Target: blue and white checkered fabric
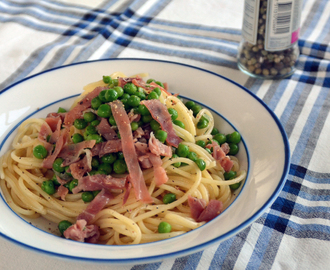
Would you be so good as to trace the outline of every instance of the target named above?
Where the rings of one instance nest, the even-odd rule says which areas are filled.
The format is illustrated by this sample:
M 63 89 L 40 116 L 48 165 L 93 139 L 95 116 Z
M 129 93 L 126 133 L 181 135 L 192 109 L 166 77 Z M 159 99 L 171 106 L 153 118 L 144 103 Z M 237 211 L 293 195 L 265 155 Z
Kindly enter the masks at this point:
M 169 259 L 153 264 L 130 266 L 81 265 L 76 262 L 63 261 L 24 250 L 0 238 L 0 269 L 46 269 L 99 269 L 159 270 L 164 269 L 330 269 L 330 113 L 330 0 L 304 0 L 299 45 L 301 53 L 297 71 L 289 78 L 276 81 L 249 78 L 237 69 L 236 56 L 242 25 L 243 0 L 228 1 L 224 0 L 195 1 L 179 0 L 56 0 L 0 0 L 0 90 L 19 80 L 43 70 L 76 62 L 106 58 L 153 58 L 186 63 L 216 72 L 244 85 L 264 101 L 278 116 L 288 136 L 292 153 L 290 169 L 284 189 L 271 207 L 255 222 L 237 235 L 220 244 L 209 248 L 202 252 L 184 257 Z

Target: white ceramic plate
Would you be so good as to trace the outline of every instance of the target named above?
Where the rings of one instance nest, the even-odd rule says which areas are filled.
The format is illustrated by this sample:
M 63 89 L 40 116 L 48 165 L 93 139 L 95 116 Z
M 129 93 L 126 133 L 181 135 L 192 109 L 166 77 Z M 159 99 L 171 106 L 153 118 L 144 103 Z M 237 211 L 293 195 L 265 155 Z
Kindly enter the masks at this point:
M 153 243 L 127 246 L 109 246 L 81 243 L 61 238 L 48 232 L 49 223 L 38 220 L 31 225 L 12 211 L 1 196 L 0 201 L 0 235 L 22 246 L 48 254 L 73 259 L 99 262 L 124 263 L 143 263 L 156 261 L 171 257 L 177 257 L 197 252 L 209 246 L 220 242 L 236 234 L 257 219 L 274 201 L 284 185 L 290 160 L 289 144 L 284 130 L 274 113 L 258 98 L 246 89 L 232 81 L 214 73 L 194 67 L 177 63 L 145 59 L 111 59 L 80 63 L 49 70 L 23 80 L 5 89 L 0 95 L 1 102 L 0 111 L 0 156 L 9 149 L 16 127 L 27 117 L 44 117 L 48 112 L 55 111 L 60 106 L 69 108 L 74 95 L 80 94 L 84 85 L 101 79 L 105 75 L 118 71 L 131 75 L 147 71 L 151 77 L 169 84 L 170 91 L 195 100 L 212 109 L 216 113 L 222 115 L 216 118 L 221 131 L 227 133 L 235 129 L 241 133 L 243 140 L 241 144 L 240 157 L 243 167 L 248 170 L 248 176 L 242 189 L 234 202 L 218 217 L 205 225 L 197 229 L 178 237 Z

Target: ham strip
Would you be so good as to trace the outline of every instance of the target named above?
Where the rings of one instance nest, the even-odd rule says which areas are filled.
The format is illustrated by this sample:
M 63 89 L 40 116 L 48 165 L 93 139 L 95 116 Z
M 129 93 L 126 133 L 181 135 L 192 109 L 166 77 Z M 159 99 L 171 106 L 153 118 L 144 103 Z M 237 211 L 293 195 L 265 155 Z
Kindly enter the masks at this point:
M 71 173 L 74 178 L 79 180 L 79 179 L 83 177 L 85 173 L 90 172 L 92 169 L 91 162 L 92 158 L 92 154 L 90 150 L 86 149 L 84 150 L 86 154 L 83 159 L 71 164 L 69 168 L 70 168 Z
M 105 155 L 106 154 L 112 153 L 116 153 L 120 151 L 122 151 L 122 143 L 120 139 L 116 139 L 118 140 L 110 140 L 106 142 L 99 143 L 94 146 L 91 151 L 92 151 L 92 156 L 97 156 L 101 157 Z
M 78 184 L 72 191 L 73 194 L 79 193 L 81 191 L 95 191 L 103 189 L 109 190 L 114 189 L 123 189 L 125 186 L 126 181 L 126 177 L 119 178 L 113 177 L 110 175 L 95 174 L 97 175 L 90 175 L 83 177 L 78 180 Z
M 50 155 L 53 149 L 53 144 L 52 144 L 47 141 L 47 137 L 52 135 L 52 131 L 47 122 L 44 122 L 41 127 L 39 132 L 38 139 L 43 145 L 46 149 L 48 153 L 48 155 Z
M 65 238 L 81 242 L 97 243 L 100 234 L 98 226 L 94 225 L 87 225 L 87 221 L 83 219 L 79 220 L 77 220 L 77 222 L 64 231 L 64 236 Z
M 103 190 L 99 193 L 97 195 L 88 205 L 86 209 L 81 213 L 78 215 L 77 220 L 81 220 L 82 219 L 86 221 L 88 223 L 94 218 L 96 214 L 102 210 L 109 202 L 113 197 L 111 193 L 110 193 L 104 189 L 101 189 Z
M 162 166 L 162 162 L 161 157 L 151 153 L 148 153 L 149 159 L 153 167 L 156 186 L 159 186 L 167 182 L 168 181 L 168 177 L 165 170 Z
M 117 139 L 117 135 L 115 130 L 111 127 L 107 119 L 106 118 L 102 118 L 99 124 L 99 125 L 96 126 L 96 129 L 100 135 L 104 137 L 106 140 L 110 140 Z
M 59 186 L 57 190 L 57 194 L 61 197 L 61 200 L 65 201 L 65 198 L 69 191 L 68 188 L 67 188 L 62 185 L 60 186 Z
M 141 168 L 140 168 L 135 148 L 129 119 L 127 114 L 122 103 L 118 100 L 110 103 L 113 115 L 120 133 L 122 142 L 122 149 L 123 153 L 128 169 L 130 177 L 135 193 L 136 199 L 145 202 L 149 203 L 153 202 L 153 200 L 147 189 L 143 176 Z
M 205 200 L 201 199 L 198 199 L 189 195 L 188 199 L 188 203 L 191 211 L 192 217 L 198 222 L 203 222 L 203 221 L 207 222 L 211 220 L 220 214 L 223 206 L 221 201 L 215 200 L 210 200 L 207 206 Z
M 95 88 L 92 92 L 88 93 L 77 105 L 66 114 L 64 120 L 64 125 L 68 127 L 70 127 L 76 119 L 81 118 L 83 115 L 83 111 L 91 107 L 91 100 L 99 95 L 100 92 L 104 90 L 110 88 L 107 86 L 100 86 Z
M 89 148 L 93 148 L 93 147 L 95 144 L 95 140 L 86 140 L 88 141 L 84 141 L 74 144 L 69 144 L 63 147 L 61 151 L 58 156 L 64 159 L 62 166 L 67 166 L 79 160 L 81 158 L 79 157 L 84 151 L 84 149 Z
M 162 143 L 154 136 L 153 132 L 151 133 L 150 134 L 150 138 L 148 144 L 150 152 L 158 156 L 167 156 L 171 157 L 172 155 L 172 148 Z
M 230 171 L 233 166 L 233 161 L 226 155 L 225 151 L 227 150 L 227 146 L 223 144 L 224 146 L 225 147 L 220 147 L 218 143 L 214 141 L 212 141 L 212 143 L 207 145 L 206 147 L 210 149 L 213 147 L 213 150 L 212 155 L 215 160 L 217 160 L 226 172 Z M 226 149 L 224 151 L 223 149 Z M 229 152 L 229 149 L 228 151 Z
M 67 142 L 69 134 L 67 129 L 66 128 L 61 130 L 61 134 L 58 139 L 56 143 L 54 152 L 50 155 L 46 157 L 43 161 L 42 165 L 44 168 L 51 169 L 53 164 L 53 163 L 57 157 L 63 147 Z
M 167 136 L 166 141 L 169 145 L 176 147 L 178 147 L 179 143 L 182 141 L 176 134 L 174 130 L 173 125 L 171 120 L 171 116 L 168 111 L 165 105 L 161 103 L 158 99 L 153 99 L 149 100 L 144 100 L 140 103 L 146 106 L 150 112 L 154 120 L 155 119 L 161 126 L 162 130 L 166 131 L 167 132 Z

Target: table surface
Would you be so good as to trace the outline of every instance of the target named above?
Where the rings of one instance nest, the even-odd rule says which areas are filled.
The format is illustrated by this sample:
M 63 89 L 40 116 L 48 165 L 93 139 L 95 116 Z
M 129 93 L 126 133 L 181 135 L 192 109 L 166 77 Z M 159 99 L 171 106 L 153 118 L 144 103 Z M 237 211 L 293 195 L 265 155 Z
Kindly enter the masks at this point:
M 0 269 L 94 269 L 273 269 L 329 269 L 330 227 L 330 135 L 330 87 L 330 0 L 304 0 L 299 43 L 300 53 L 296 72 L 289 78 L 281 80 L 263 80 L 251 78 L 238 70 L 236 59 L 237 50 L 240 39 L 244 1 L 210 0 L 206 1 L 168 0 L 92 0 L 29 0 L 0 0 L 0 90 L 21 79 L 49 68 L 82 61 L 109 58 L 151 58 L 186 63 L 218 73 L 243 85 L 263 100 L 278 117 L 288 135 L 291 152 L 291 165 L 285 186 L 273 205 L 255 222 L 235 236 L 218 245 L 212 246 L 203 251 L 185 257 L 168 259 L 158 263 L 142 265 L 127 265 L 123 266 L 82 264 L 40 254 L 23 248 L 0 237 Z M 114 35 L 105 36 L 103 30 L 113 31 L 109 25 L 102 23 L 105 18 L 116 19 L 119 24 Z M 143 23 L 134 26 L 138 28 L 134 34 L 128 35 L 123 31 L 138 20 Z

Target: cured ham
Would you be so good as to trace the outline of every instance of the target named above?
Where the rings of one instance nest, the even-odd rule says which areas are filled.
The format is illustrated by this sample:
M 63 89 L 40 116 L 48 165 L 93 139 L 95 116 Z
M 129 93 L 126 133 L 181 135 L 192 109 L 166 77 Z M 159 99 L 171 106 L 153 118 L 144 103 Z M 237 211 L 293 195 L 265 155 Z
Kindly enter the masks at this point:
M 99 95 L 100 92 L 106 89 L 108 89 L 108 86 L 100 86 L 95 88 L 92 92 L 88 93 L 77 105 L 66 114 L 64 120 L 64 125 L 68 127 L 72 125 L 73 125 L 74 120 L 82 117 L 85 110 L 91 107 L 91 100 Z
M 97 174 L 95 175 L 88 175 L 83 177 L 78 180 L 78 184 L 71 192 L 75 194 L 80 192 L 81 191 L 95 191 L 103 189 L 109 190 L 114 189 L 122 189 L 125 187 L 126 181 L 126 177 L 116 178 L 118 177 L 113 177 L 110 175 Z
M 171 116 L 168 111 L 165 105 L 161 103 L 158 99 L 152 99 L 150 100 L 144 100 L 140 103 L 146 106 L 150 112 L 154 120 L 155 119 L 161 126 L 162 130 L 163 130 L 168 133 L 167 134 L 166 142 L 170 145 L 176 147 L 178 147 L 179 143 L 182 141 L 176 134 L 174 130 L 173 125 L 171 120 Z
M 84 141 L 74 144 L 69 144 L 64 146 L 61 150 L 58 156 L 64 159 L 62 166 L 67 166 L 79 160 L 80 159 L 80 155 L 83 153 L 86 148 L 93 148 L 93 147 L 95 144 L 95 140 L 86 140 L 88 141 Z
M 148 154 L 149 158 L 149 159 L 153 167 L 154 173 L 154 177 L 156 185 L 157 186 L 159 186 L 167 182 L 168 181 L 168 177 L 165 170 L 162 166 L 162 161 L 160 157 L 154 154 L 150 153 Z
M 107 140 L 111 140 L 116 139 L 118 138 L 116 132 L 110 125 L 107 119 L 106 118 L 102 118 L 100 122 L 96 127 L 96 129 L 100 135 L 101 135 Z
M 150 137 L 148 144 L 150 152 L 158 156 L 166 156 L 171 157 L 172 155 L 172 148 L 162 143 L 155 137 L 153 133 L 152 134 L 151 132 Z
M 65 201 L 65 198 L 69 191 L 68 188 L 67 188 L 62 185 L 57 189 L 57 194 L 60 196 L 61 200 Z
M 80 160 L 70 165 L 70 170 L 73 177 L 78 180 L 83 177 L 85 173 L 90 172 L 92 169 L 91 162 L 92 158 L 92 154 L 90 150 L 86 149 L 85 152 L 86 154 L 83 159 Z
M 122 151 L 122 141 L 119 139 L 115 140 L 109 140 L 106 142 L 99 143 L 94 146 L 91 151 L 92 152 L 92 156 L 97 156 L 101 157 L 105 155 L 105 154 L 114 153 L 121 151 Z
M 97 243 L 100 233 L 97 225 L 87 225 L 87 221 L 83 219 L 80 220 L 77 220 L 75 224 L 74 224 L 64 231 L 64 234 L 65 238 L 81 242 Z
M 206 204 L 205 200 L 201 199 L 198 199 L 189 195 L 188 199 L 188 203 L 190 208 L 192 217 L 198 222 L 203 222 L 203 221 L 207 222 L 211 220 L 220 214 L 223 206 L 221 201 L 215 200 L 210 200 L 208 204 Z
M 227 145 L 224 145 L 224 147 L 220 146 L 217 142 L 213 141 L 212 142 L 212 143 L 207 145 L 206 147 L 210 149 L 213 147 L 213 151 L 212 154 L 213 158 L 217 160 L 226 172 L 230 171 L 231 170 L 233 166 L 233 162 L 226 154 L 225 151 L 229 152 L 229 149 L 227 150 Z M 225 149 L 226 150 L 224 151 L 223 149 Z
M 130 176 L 130 180 L 133 186 L 135 194 L 137 200 L 141 200 L 141 201 L 150 203 L 154 201 L 153 200 L 148 191 L 144 180 L 141 168 L 140 168 L 135 148 L 129 119 L 123 104 L 118 100 L 110 103 L 113 115 L 120 133 L 122 142 L 122 149 L 128 169 Z

